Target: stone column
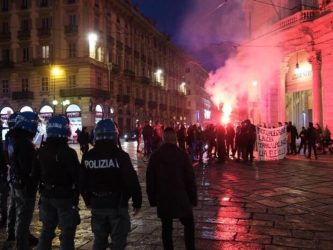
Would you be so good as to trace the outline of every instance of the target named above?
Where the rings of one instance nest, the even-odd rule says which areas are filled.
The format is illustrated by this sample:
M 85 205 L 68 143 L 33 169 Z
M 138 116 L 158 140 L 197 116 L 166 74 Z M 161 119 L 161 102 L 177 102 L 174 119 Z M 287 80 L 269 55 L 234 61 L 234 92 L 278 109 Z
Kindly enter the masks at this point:
M 320 52 L 312 52 L 314 53 L 310 56 L 309 61 L 312 65 L 312 75 L 313 73 L 312 82 L 312 99 L 313 103 L 312 112 L 312 120 L 314 124 L 319 123 L 322 127 L 322 110 L 321 89 L 321 59 Z
M 283 122 L 282 123 L 286 122 L 286 74 L 287 74 L 289 69 L 288 64 L 288 62 L 283 62 L 280 67 L 280 82 L 278 90 L 278 97 L 279 101 L 278 116 L 279 122 Z

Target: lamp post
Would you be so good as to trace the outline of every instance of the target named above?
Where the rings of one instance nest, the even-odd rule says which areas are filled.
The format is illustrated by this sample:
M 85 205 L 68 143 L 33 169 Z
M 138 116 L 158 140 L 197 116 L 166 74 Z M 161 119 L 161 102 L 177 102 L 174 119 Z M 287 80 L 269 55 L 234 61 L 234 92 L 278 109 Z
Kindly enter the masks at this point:
M 56 78 L 61 75 L 61 71 L 60 67 L 56 66 L 53 66 L 51 69 L 51 74 L 53 81 L 53 98 L 52 103 L 54 111 L 55 114 L 57 112 L 55 112 L 56 110 L 55 109 L 58 104 L 58 102 L 55 97 L 56 85 Z

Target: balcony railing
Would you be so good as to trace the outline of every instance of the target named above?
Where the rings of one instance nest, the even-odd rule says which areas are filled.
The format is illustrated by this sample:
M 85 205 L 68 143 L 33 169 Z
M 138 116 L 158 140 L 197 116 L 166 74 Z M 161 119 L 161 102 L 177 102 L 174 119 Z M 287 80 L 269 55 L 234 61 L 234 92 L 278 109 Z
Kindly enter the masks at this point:
M 140 98 L 136 98 L 135 100 L 135 104 L 136 106 L 140 106 L 141 107 L 145 105 L 145 100 Z
M 49 65 L 50 63 L 50 59 L 48 58 L 39 58 L 34 60 L 33 61 L 33 65 L 36 66 L 40 66 Z
M 34 93 L 30 91 L 19 91 L 15 92 L 12 92 L 12 99 L 15 100 L 29 100 L 34 99 Z
M 42 28 L 38 29 L 38 36 L 50 36 L 51 32 L 50 28 Z
M 283 19 L 278 22 L 274 25 L 273 26 L 272 30 L 277 30 L 289 28 L 303 22 L 306 22 L 311 21 L 315 19 L 320 15 L 320 11 L 318 10 L 303 10 L 298 12 L 293 15 Z
M 14 63 L 11 61 L 6 60 L 4 61 L 0 61 L 0 69 L 10 68 L 14 68 Z
M 11 32 L 4 32 L 0 33 L 0 41 L 9 41 L 11 38 Z
M 128 104 L 130 102 L 130 98 L 129 95 L 117 95 L 117 102 L 124 104 Z
M 68 34 L 74 34 L 78 32 L 78 25 L 66 25 L 65 28 L 65 33 Z
M 151 109 L 156 109 L 157 107 L 157 102 L 155 101 L 149 101 L 148 104 L 148 108 Z
M 60 96 L 63 97 L 99 97 L 104 99 L 108 99 L 110 95 L 109 92 L 104 90 L 92 88 L 73 88 L 71 89 L 60 89 Z
M 18 31 L 18 39 L 22 40 L 27 39 L 29 39 L 31 35 L 30 32 L 31 34 L 30 30 L 22 30 Z

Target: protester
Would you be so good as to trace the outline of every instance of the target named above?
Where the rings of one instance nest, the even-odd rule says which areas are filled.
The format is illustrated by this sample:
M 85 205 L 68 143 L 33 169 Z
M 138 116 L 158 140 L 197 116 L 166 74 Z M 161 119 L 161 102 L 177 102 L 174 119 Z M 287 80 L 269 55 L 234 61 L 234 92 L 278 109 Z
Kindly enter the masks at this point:
M 242 126 L 240 125 L 239 124 L 236 128 L 235 137 L 235 146 L 234 151 L 232 156 L 235 157 L 237 151 L 237 161 L 239 161 L 241 156 L 242 156 L 243 149 L 243 142 L 242 144 L 243 139 L 242 136 L 243 138 L 241 131 L 242 133 Z M 243 125 L 243 123 L 241 124 Z
M 128 201 L 132 197 L 134 214 L 135 215 L 140 211 L 142 200 L 141 189 L 139 184 L 138 177 L 131 162 L 129 155 L 117 146 L 119 133 L 115 123 L 110 119 L 106 119 L 98 122 L 95 129 L 95 147 L 83 155 L 80 178 L 80 182 L 81 192 L 87 207 L 91 207 L 91 224 L 94 237 L 93 250 L 105 250 L 108 246 L 108 237 L 111 236 L 111 249 L 125 249 L 128 234 L 130 227 L 130 219 L 128 211 Z
M 184 125 L 182 124 L 180 128 L 177 132 L 177 136 L 179 148 L 183 150 L 184 151 L 186 151 L 186 129 Z
M 163 136 L 164 144 L 156 151 L 152 154 L 147 168 L 146 179 L 146 185 L 149 202 L 152 207 L 157 207 L 157 214 L 162 223 L 162 238 L 164 249 L 173 249 L 172 231 L 173 229 L 173 219 L 179 219 L 184 226 L 184 233 L 186 249 L 191 250 L 195 249 L 194 226 L 194 221 L 193 217 L 192 206 L 196 206 L 197 202 L 197 195 L 196 184 L 193 169 L 186 153 L 177 147 L 177 139 L 176 134 L 173 128 L 165 128 Z
M 301 150 L 303 147 L 303 154 L 306 155 L 307 139 L 307 133 L 305 127 L 302 127 L 302 129 L 299 135 L 299 136 L 301 140 L 298 152 L 299 155 Z
M 297 155 L 295 154 L 297 154 L 296 145 L 296 139 L 298 138 L 298 134 L 297 129 L 292 123 L 293 122 L 289 122 L 288 124 L 287 131 L 289 131 L 289 137 L 290 135 L 289 144 L 290 152 L 288 153 L 293 154 Z
M 217 147 L 218 157 L 219 162 L 224 162 L 226 157 L 226 148 L 225 143 L 226 133 L 225 129 L 223 125 L 219 124 L 216 128 Z
M 40 173 L 41 177 L 40 188 L 40 218 L 43 223 L 39 242 L 37 250 L 52 250 L 52 241 L 55 235 L 55 230 L 58 225 L 61 231 L 60 244 L 60 250 L 74 250 L 74 240 L 77 225 L 80 223 L 80 217 L 78 212 L 79 192 L 78 187 L 80 163 L 79 163 L 76 151 L 68 146 L 68 138 L 70 135 L 69 120 L 63 116 L 53 116 L 48 122 L 46 131 L 47 135 L 46 145 L 41 148 L 38 153 L 38 158 L 40 162 Z
M 152 140 L 154 131 L 152 127 L 147 120 L 146 122 L 142 132 L 144 144 L 144 156 L 149 157 L 152 151 Z
M 152 147 L 152 151 L 154 151 L 161 145 L 162 141 L 163 129 L 163 125 L 158 121 L 156 121 L 153 130 Z
M 87 152 L 88 152 L 89 148 L 90 137 L 86 127 L 83 127 L 81 132 L 78 135 L 78 143 L 80 144 L 80 148 L 82 153 L 83 154 Z
M 138 153 L 142 152 L 140 150 L 140 146 L 142 138 L 142 129 L 143 131 L 141 124 L 138 122 L 137 122 L 135 131 L 137 144 L 137 151 Z
M 250 162 L 253 162 L 254 158 L 253 152 L 256 139 L 256 130 L 255 126 L 251 123 L 249 119 L 245 120 L 244 136 L 245 150 L 245 155 L 243 155 L 244 161 L 244 162 L 248 162 L 246 161 L 250 160 Z
M 16 204 L 16 250 L 24 250 L 29 249 L 29 229 L 31 222 L 35 205 L 38 180 L 34 172 L 39 163 L 37 160 L 37 153 L 33 144 L 32 141 L 37 131 L 38 121 L 38 117 L 36 113 L 32 112 L 22 112 L 17 115 L 15 125 L 13 130 L 11 143 L 8 147 L 14 149 L 9 151 L 9 159 L 13 175 L 14 196 Z
M 309 122 L 309 126 L 307 130 L 308 148 L 308 156 L 307 158 L 311 159 L 311 154 L 312 148 L 314 153 L 315 159 L 318 159 L 317 155 L 316 146 L 316 141 L 318 136 L 317 133 L 316 129 L 313 127 L 313 123 L 311 122 Z
M 230 151 L 232 155 L 234 151 L 234 142 L 235 134 L 235 130 L 232 124 L 230 123 L 229 122 L 226 128 L 226 147 L 227 157 L 229 157 Z

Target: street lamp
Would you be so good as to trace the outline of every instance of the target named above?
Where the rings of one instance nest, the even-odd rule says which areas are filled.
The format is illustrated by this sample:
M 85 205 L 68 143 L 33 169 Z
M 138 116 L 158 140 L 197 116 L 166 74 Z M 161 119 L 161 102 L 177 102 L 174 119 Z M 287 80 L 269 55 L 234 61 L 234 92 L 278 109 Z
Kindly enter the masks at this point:
M 51 75 L 53 79 L 53 99 L 52 103 L 54 110 L 54 114 L 55 112 L 55 106 L 58 105 L 58 101 L 55 98 L 55 93 L 56 89 L 55 91 L 56 85 L 56 78 L 60 76 L 62 73 L 62 71 L 60 67 L 58 66 L 53 66 L 51 69 Z

